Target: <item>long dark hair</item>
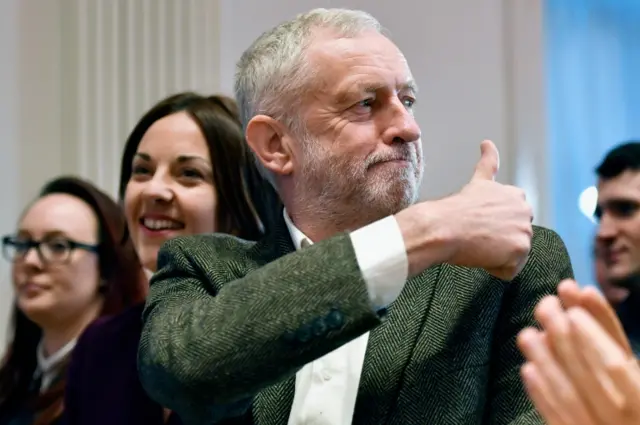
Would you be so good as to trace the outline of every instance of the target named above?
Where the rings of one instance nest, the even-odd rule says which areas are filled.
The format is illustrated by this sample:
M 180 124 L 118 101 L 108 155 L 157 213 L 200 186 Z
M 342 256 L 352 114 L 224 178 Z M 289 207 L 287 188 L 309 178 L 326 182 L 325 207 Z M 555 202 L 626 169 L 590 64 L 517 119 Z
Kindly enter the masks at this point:
M 119 205 L 106 194 L 87 181 L 74 177 L 65 176 L 54 179 L 45 185 L 36 200 L 52 194 L 68 194 L 81 200 L 91 207 L 99 224 L 98 252 L 100 276 L 104 285 L 100 288 L 104 299 L 101 315 L 117 314 L 129 306 L 143 302 L 147 289 L 147 280 L 126 229 L 126 221 Z M 0 418 L 11 414 L 13 410 L 28 403 L 33 403 L 32 408 L 38 412 L 33 425 L 43 425 L 50 424 L 62 413 L 65 381 L 64 377 L 51 388 L 31 401 L 29 390 L 37 364 L 36 350 L 42 336 L 42 330 L 14 305 L 12 317 L 12 339 L 0 371 Z
M 132 162 L 141 140 L 146 132 L 156 121 L 178 112 L 185 112 L 196 122 L 205 138 L 211 159 L 214 172 L 214 182 L 219 200 L 216 213 L 217 220 L 216 227 L 217 232 L 233 234 L 245 239 L 257 240 L 270 228 L 277 215 L 281 213 L 281 204 L 279 198 L 270 184 L 262 178 L 257 169 L 245 141 L 239 117 L 239 110 L 234 100 L 222 95 L 204 96 L 191 92 L 183 92 L 166 98 L 155 105 L 143 116 L 134 128 L 127 140 L 122 157 L 119 196 L 122 200 L 132 173 Z

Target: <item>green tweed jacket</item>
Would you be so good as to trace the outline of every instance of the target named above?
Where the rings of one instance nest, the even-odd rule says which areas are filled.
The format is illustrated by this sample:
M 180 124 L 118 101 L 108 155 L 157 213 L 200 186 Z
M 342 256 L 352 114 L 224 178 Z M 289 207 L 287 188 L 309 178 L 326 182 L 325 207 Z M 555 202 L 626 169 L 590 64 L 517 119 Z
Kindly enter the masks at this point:
M 349 236 L 344 233 L 296 252 L 283 220 L 265 240 L 254 244 L 226 235 L 193 236 L 171 240 L 160 250 L 157 274 L 153 277 L 145 311 L 138 361 L 141 381 L 152 398 L 178 413 L 186 425 L 199 425 L 223 422 L 230 424 L 286 425 L 294 394 L 295 374 L 301 367 L 371 330 L 352 425 L 401 425 L 542 424 L 523 390 L 518 370 L 523 361 L 514 341 L 521 328 L 534 324 L 532 313 L 535 304 L 545 295 L 554 293 L 559 280 L 573 276 L 565 245 L 554 232 L 536 226 L 529 260 L 523 271 L 509 283 L 494 278 L 482 270 L 445 265 L 435 266 L 408 281 L 399 298 L 383 312 L 373 311 Z

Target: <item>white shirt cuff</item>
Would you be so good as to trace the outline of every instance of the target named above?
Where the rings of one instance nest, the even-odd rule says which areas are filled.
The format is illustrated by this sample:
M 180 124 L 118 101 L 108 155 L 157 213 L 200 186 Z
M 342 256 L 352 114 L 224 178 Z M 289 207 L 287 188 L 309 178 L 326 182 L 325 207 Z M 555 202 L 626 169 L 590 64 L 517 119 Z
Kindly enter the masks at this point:
M 372 304 L 375 309 L 385 308 L 397 298 L 403 289 L 408 276 L 408 259 L 401 231 L 394 216 L 389 216 L 383 219 L 368 225 L 353 232 L 350 235 L 358 264 L 366 284 Z

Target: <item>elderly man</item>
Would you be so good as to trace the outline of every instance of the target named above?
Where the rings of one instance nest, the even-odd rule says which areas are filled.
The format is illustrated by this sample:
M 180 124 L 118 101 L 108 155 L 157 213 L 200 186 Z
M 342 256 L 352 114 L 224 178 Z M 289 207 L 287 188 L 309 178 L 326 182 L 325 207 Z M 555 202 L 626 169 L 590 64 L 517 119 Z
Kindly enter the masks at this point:
M 139 353 L 139 369 L 143 384 L 153 399 L 178 412 L 186 424 L 209 424 L 227 417 L 233 422 L 263 425 L 326 424 L 541 424 L 522 387 L 518 370 L 523 361 L 514 341 L 519 330 L 534 323 L 533 308 L 537 300 L 554 291 L 558 281 L 573 274 L 565 247 L 555 233 L 531 225 L 531 210 L 521 190 L 492 181 L 498 167 L 498 154 L 492 142 L 481 143 L 481 156 L 471 181 L 458 193 L 440 200 L 416 203 L 423 165 L 420 131 L 412 113 L 418 92 L 405 58 L 370 15 L 359 11 L 316 9 L 280 25 L 258 38 L 242 57 L 237 68 L 236 93 L 241 106 L 247 141 L 286 207 L 271 235 L 256 244 L 220 234 L 174 239 L 161 249 L 144 316 L 144 330 Z

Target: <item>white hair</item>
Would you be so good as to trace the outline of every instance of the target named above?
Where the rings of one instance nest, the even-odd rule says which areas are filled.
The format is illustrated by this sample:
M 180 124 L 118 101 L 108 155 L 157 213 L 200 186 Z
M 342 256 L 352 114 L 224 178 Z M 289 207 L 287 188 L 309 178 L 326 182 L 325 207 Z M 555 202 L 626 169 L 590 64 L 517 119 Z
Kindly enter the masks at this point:
M 366 31 L 376 31 L 383 34 L 383 29 L 378 21 L 367 12 L 344 9 L 328 9 L 318 8 L 298 16 L 262 34 L 243 54 L 237 65 L 235 79 L 235 95 L 239 106 L 242 125 L 245 131 L 248 122 L 255 116 L 261 114 L 267 115 L 281 122 L 299 136 L 306 134 L 306 128 L 299 118 L 300 103 L 315 74 L 305 57 L 305 52 L 315 34 L 315 30 L 326 29 L 333 31 L 339 37 L 354 37 Z M 263 176 L 277 189 L 273 174 L 256 158 L 258 168 Z

